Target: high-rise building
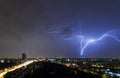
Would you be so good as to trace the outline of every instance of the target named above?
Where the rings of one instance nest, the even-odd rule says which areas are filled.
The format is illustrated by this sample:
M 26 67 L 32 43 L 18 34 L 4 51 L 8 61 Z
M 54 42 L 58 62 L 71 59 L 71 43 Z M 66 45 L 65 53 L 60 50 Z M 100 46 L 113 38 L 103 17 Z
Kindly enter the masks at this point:
M 22 53 L 22 60 L 25 61 L 27 60 L 27 55 L 24 53 Z

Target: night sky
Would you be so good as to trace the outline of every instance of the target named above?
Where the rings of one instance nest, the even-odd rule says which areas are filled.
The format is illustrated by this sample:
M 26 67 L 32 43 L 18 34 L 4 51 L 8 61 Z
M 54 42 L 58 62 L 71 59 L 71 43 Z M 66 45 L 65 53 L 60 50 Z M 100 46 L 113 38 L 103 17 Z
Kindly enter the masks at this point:
M 25 52 L 29 57 L 119 57 L 120 55 L 120 43 L 110 38 L 106 38 L 94 44 L 89 45 L 82 56 L 80 54 L 80 40 L 77 38 L 66 40 L 64 39 L 68 39 L 80 34 L 86 37 L 87 38 L 97 38 L 103 34 L 107 32 L 111 32 L 109 33 L 116 35 L 120 40 L 120 0 L 0 0 L 0 57 L 21 57 L 21 53 Z

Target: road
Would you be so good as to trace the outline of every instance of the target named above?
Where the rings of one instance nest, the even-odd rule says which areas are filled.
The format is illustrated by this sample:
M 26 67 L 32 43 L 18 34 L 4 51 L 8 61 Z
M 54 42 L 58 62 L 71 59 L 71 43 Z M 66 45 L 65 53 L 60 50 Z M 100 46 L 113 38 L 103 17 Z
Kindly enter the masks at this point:
M 32 62 L 36 60 L 30 60 L 28 61 L 27 61 L 23 63 L 10 68 L 7 68 L 1 72 L 0 73 L 0 78 L 4 78 L 4 75 L 7 73 L 15 70 L 23 67 L 24 66 L 26 66 L 32 63 L 34 63 Z

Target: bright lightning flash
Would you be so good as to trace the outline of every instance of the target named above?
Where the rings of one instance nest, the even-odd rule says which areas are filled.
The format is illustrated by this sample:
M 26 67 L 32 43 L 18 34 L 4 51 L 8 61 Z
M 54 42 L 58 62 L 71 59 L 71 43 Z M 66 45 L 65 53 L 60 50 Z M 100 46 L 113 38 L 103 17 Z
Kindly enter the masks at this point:
M 120 42 L 120 38 L 119 40 L 116 36 L 109 34 L 103 34 L 103 35 L 96 39 L 89 39 L 86 41 L 85 42 L 83 46 L 84 38 L 85 37 L 78 36 L 81 40 L 80 39 L 81 49 L 81 54 L 82 56 L 85 50 L 88 46 L 89 45 L 101 40 L 105 38 L 105 37 L 109 37 L 112 38 L 117 41 Z

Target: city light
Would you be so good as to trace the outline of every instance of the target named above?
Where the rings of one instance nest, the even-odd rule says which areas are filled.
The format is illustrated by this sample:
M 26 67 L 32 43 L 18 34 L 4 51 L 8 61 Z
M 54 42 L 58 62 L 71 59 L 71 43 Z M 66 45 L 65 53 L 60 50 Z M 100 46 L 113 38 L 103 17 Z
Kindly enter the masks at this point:
M 33 63 L 34 60 L 29 60 L 31 61 L 27 61 L 23 63 L 10 68 L 6 68 L 6 69 L 0 72 L 0 78 L 4 78 L 4 75 L 9 72 L 11 72 L 17 69 L 21 68 L 30 64 Z

